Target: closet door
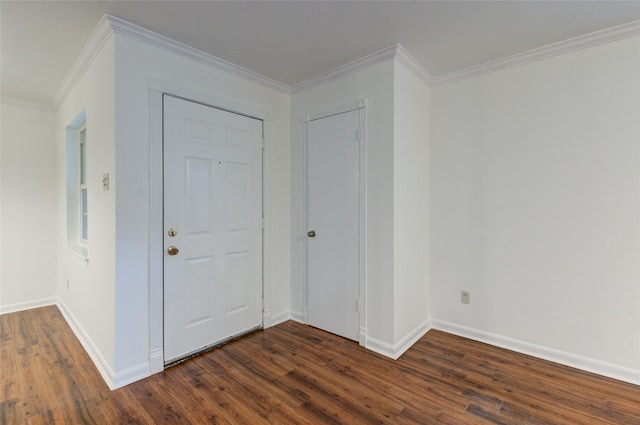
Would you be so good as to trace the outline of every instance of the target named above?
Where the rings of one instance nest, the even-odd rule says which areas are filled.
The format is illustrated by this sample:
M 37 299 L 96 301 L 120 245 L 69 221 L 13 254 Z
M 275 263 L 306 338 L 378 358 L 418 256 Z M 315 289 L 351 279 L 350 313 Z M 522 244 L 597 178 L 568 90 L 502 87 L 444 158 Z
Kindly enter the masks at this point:
M 359 324 L 360 240 L 360 144 L 361 124 L 360 111 L 354 110 L 308 122 L 306 174 L 307 172 L 307 255 L 308 319 L 310 325 L 353 340 L 358 340 Z

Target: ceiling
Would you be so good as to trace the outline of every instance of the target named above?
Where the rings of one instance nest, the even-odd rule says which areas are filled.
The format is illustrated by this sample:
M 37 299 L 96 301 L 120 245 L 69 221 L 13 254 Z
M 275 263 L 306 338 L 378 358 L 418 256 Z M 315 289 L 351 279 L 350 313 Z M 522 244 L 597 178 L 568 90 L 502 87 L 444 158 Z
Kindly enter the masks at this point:
M 386 47 L 400 43 L 433 74 L 437 76 L 592 32 L 634 21 L 640 20 L 640 0 L 623 1 L 278 1 L 11 1 L 1 0 L 0 5 L 0 72 L 1 96 L 51 104 L 55 92 L 96 25 L 105 13 L 118 17 L 288 85 L 295 84 Z

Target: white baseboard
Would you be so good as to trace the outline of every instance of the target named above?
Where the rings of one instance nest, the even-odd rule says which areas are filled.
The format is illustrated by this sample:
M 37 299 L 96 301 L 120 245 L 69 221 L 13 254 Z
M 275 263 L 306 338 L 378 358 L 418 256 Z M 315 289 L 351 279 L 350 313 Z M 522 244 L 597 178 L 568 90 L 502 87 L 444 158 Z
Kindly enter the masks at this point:
M 118 372 L 114 372 L 100 351 L 81 324 L 66 306 L 62 300 L 58 299 L 57 305 L 66 321 L 93 362 L 110 390 L 116 389 L 145 378 L 151 375 L 151 363 L 144 363 Z M 160 352 L 160 361 L 162 365 L 160 371 L 164 368 L 162 357 L 162 352 Z M 157 358 L 154 358 L 155 363 L 157 363 Z
M 370 350 L 396 360 L 431 329 L 435 329 L 510 350 L 633 384 L 640 385 L 640 370 L 628 368 L 554 349 L 438 320 L 424 322 L 396 343 L 392 344 L 367 336 L 365 331 L 361 329 L 359 336 L 360 343 Z M 0 314 L 4 314 L 52 305 L 57 305 L 66 321 L 95 365 L 108 387 L 113 390 L 149 376 L 154 373 L 164 370 L 163 351 L 158 349 L 150 354 L 149 362 L 115 373 L 104 358 L 100 351 L 79 322 L 60 298 L 47 298 L 33 301 L 0 306 Z M 286 311 L 270 317 L 270 326 L 275 326 L 287 320 L 293 320 L 305 324 L 304 313 L 293 311 Z
M 265 322 L 265 328 L 268 327 L 272 327 L 280 324 L 286 321 L 291 319 L 291 315 L 290 311 L 286 311 L 281 313 L 274 315 L 271 316 L 269 326 L 267 326 Z
M 305 320 L 305 317 L 303 313 L 302 312 L 292 311 L 290 313 L 290 319 L 300 323 L 307 324 Z
M 370 350 L 395 360 L 402 356 L 407 350 L 431 329 L 431 322 L 427 320 L 411 331 L 395 344 L 390 344 L 371 337 L 366 337 L 365 347 Z
M 438 320 L 434 320 L 430 323 L 432 328 L 456 335 L 492 345 L 557 363 L 633 384 L 640 385 L 640 370 L 632 369 L 562 351 L 482 331 L 446 322 Z
M 57 304 L 59 298 L 55 297 L 46 298 L 24 302 L 5 305 L 0 306 L 0 314 L 5 314 L 17 312 L 31 309 L 43 307 Z
M 396 359 L 402 355 L 431 329 L 431 321 L 427 320 L 418 326 L 399 341 L 394 345 L 396 355 Z
M 149 363 L 143 363 L 116 373 L 113 379 L 113 384 L 109 388 L 113 390 L 127 385 L 142 379 L 149 377 L 151 375 L 150 370 Z
M 365 348 L 368 350 L 373 351 L 386 357 L 393 358 L 391 359 L 395 359 L 399 358 L 395 356 L 395 350 L 393 345 L 387 343 L 368 336 L 366 337 Z
M 63 316 L 73 332 L 95 365 L 108 387 L 112 390 L 116 388 L 114 379 L 115 375 L 112 368 L 109 365 L 98 348 L 80 323 L 70 311 L 61 299 L 59 299 L 57 305 Z

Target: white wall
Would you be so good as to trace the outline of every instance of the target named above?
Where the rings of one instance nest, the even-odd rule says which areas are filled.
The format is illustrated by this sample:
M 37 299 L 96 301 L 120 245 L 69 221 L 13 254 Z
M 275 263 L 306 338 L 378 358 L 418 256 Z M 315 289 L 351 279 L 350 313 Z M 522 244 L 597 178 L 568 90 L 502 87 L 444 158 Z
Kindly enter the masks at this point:
M 54 303 L 57 296 L 56 274 L 57 260 L 56 230 L 57 226 L 57 192 L 56 139 L 55 113 L 45 108 L 6 102 L 3 98 L 1 113 L 1 203 L 2 207 L 1 228 L 2 264 L 0 278 L 0 313 L 14 311 Z
M 401 47 L 388 52 L 389 56 L 363 68 L 346 72 L 342 75 L 297 91 L 292 96 L 292 264 L 292 316 L 298 320 L 304 320 L 304 246 L 307 229 L 303 228 L 304 220 L 303 196 L 304 164 L 302 116 L 334 112 L 361 100 L 367 99 L 366 160 L 367 175 L 366 188 L 366 323 L 360 325 L 366 330 L 365 346 L 391 357 L 397 357 L 428 329 L 429 311 L 429 138 L 430 92 L 427 84 L 395 56 L 404 52 Z
M 302 116 L 329 111 L 367 98 L 367 343 L 391 355 L 424 329 L 430 316 L 435 326 L 504 345 L 523 347 L 536 354 L 640 382 L 640 37 L 624 40 L 431 89 L 400 62 L 390 58 L 325 83 L 288 94 L 119 34 L 109 39 L 55 113 L 3 103 L 1 138 L 2 270 L 0 276 L 0 312 L 59 299 L 64 311 L 110 385 L 118 387 L 155 371 L 162 354 L 161 303 L 161 236 L 156 231 L 160 215 L 158 167 L 157 108 L 151 88 L 163 87 L 241 111 L 254 111 L 266 117 L 267 144 L 265 160 L 267 230 L 265 237 L 266 322 L 303 317 L 303 179 Z M 84 108 L 87 112 L 89 192 L 89 262 L 66 248 L 64 127 Z M 471 290 L 471 305 L 460 305 L 460 290 Z M 101 191 L 102 173 L 111 175 L 111 191 Z M 40 258 L 33 268 L 32 255 Z
M 430 90 L 427 84 L 403 64 L 395 60 L 394 68 L 393 167 L 394 248 L 393 252 L 394 276 L 394 344 L 399 344 L 404 338 L 419 337 L 428 330 L 429 310 L 430 249 L 429 218 L 430 142 Z
M 57 180 L 58 220 L 57 249 L 59 258 L 58 293 L 64 313 L 81 336 L 81 340 L 101 372 L 109 382 L 115 372 L 115 233 L 116 189 L 113 184 L 110 191 L 102 191 L 102 173 L 110 173 L 111 180 L 115 182 L 115 38 L 110 37 L 58 108 L 55 133 L 57 140 Z M 73 251 L 67 248 L 65 162 L 66 128 L 84 108 L 86 110 L 87 148 L 88 246 L 88 262 Z
M 366 277 L 367 281 L 366 306 L 367 313 L 366 330 L 368 339 L 390 344 L 393 340 L 393 132 L 393 59 L 389 59 L 364 69 L 325 83 L 297 91 L 292 95 L 291 106 L 291 141 L 291 240 L 291 304 L 292 316 L 301 321 L 304 317 L 303 284 L 303 253 L 307 230 L 303 226 L 304 222 L 303 195 L 304 168 L 302 119 L 305 115 L 329 112 L 352 104 L 367 98 L 367 134 L 366 147 L 367 183 Z
M 158 106 L 151 102 L 150 88 L 159 85 L 208 103 L 243 112 L 247 110 L 257 111 L 266 117 L 267 146 L 265 152 L 266 211 L 265 284 L 268 293 L 264 295 L 272 316 L 285 320 L 289 315 L 290 228 L 289 176 L 289 98 L 288 94 L 160 48 L 116 34 L 116 122 L 117 126 L 116 149 L 117 198 L 116 209 L 116 339 L 115 343 L 117 376 L 117 386 L 157 370 L 159 360 L 161 369 L 162 334 L 161 273 L 157 273 L 163 257 L 161 213 L 162 204 L 157 204 L 163 186 L 158 166 L 162 151 L 160 139 L 153 137 L 151 120 L 159 117 L 150 112 Z
M 636 37 L 560 56 L 433 89 L 432 176 L 432 317 L 437 320 L 488 338 L 523 342 L 541 353 L 554 353 L 582 366 L 590 364 L 624 373 L 624 368 L 640 369 L 640 62 L 640 38 Z M 461 290 L 471 290 L 471 305 L 462 305 L 459 299 Z

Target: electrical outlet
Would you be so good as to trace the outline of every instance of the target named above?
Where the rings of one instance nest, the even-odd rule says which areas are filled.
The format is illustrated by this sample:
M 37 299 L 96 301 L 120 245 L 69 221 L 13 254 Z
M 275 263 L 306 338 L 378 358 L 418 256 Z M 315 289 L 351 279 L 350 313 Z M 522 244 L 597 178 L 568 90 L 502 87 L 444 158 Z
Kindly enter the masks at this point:
M 470 304 L 470 292 L 468 291 L 461 291 L 461 303 L 466 304 Z

